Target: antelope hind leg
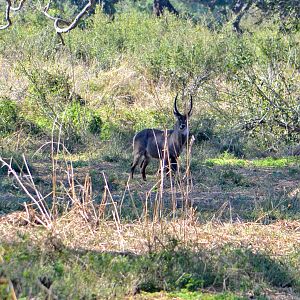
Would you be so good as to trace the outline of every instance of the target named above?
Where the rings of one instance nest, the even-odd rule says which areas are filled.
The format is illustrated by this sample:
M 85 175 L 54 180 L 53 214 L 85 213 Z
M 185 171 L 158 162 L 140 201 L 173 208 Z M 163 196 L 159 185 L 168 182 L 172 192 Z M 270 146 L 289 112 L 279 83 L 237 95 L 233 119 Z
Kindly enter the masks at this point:
M 134 171 L 136 167 L 139 163 L 140 159 L 141 159 L 142 155 L 138 154 L 139 155 L 135 155 L 133 161 L 131 165 L 131 178 L 133 178 L 134 172 Z M 143 164 L 143 161 L 142 162 Z

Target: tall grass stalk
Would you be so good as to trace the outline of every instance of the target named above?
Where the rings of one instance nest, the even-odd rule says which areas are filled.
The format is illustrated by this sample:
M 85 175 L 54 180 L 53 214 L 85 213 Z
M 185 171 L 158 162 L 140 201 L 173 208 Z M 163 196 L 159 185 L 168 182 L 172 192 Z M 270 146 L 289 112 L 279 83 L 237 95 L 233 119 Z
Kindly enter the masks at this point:
M 159 175 L 152 185 L 144 194 L 144 198 L 136 199 L 132 193 L 132 189 L 129 178 L 126 183 L 122 194 L 121 201 L 116 201 L 105 172 L 102 172 L 104 187 L 100 203 L 95 202 L 95 194 L 90 174 L 86 174 L 81 183 L 76 176 L 72 163 L 69 159 L 70 153 L 62 142 L 59 134 L 56 142 L 53 134 L 51 141 L 43 145 L 38 151 L 40 151 L 48 145 L 50 146 L 50 154 L 52 169 L 52 191 L 44 197 L 35 184 L 33 177 L 23 154 L 23 158 L 28 175 L 18 174 L 6 160 L 0 158 L 2 165 L 6 167 L 32 202 L 24 205 L 28 223 L 31 219 L 32 207 L 35 208 L 35 220 L 49 231 L 55 231 L 55 225 L 59 218 L 71 211 L 81 217 L 89 228 L 90 233 L 94 235 L 98 225 L 112 217 L 119 240 L 119 247 L 122 252 L 125 248 L 122 230 L 124 222 L 128 222 L 126 211 L 122 210 L 125 199 L 125 195 L 129 195 L 135 216 L 139 223 L 144 223 L 145 234 L 148 238 L 149 242 L 158 236 L 164 235 L 166 223 L 170 217 L 180 228 L 181 233 L 186 231 L 186 224 L 190 224 L 194 215 L 189 195 L 192 187 L 191 182 L 190 158 L 193 139 L 189 142 L 186 152 L 186 164 L 184 173 L 182 172 L 183 168 L 179 168 L 175 175 L 172 169 L 171 160 L 167 158 L 169 155 L 166 142 L 164 154 L 159 163 Z M 60 179 L 58 171 L 62 165 L 67 180 Z M 142 205 L 143 209 L 139 213 L 137 201 L 143 201 Z M 178 198 L 182 198 L 181 209 L 178 209 Z M 52 201 L 48 202 L 51 196 Z
M 24 176 L 19 175 L 13 168 L 11 164 L 12 160 L 8 163 L 0 156 L 0 162 L 2 163 L 2 167 L 5 166 L 8 170 L 8 174 L 12 174 L 14 178 L 15 178 L 22 189 L 31 200 L 37 207 L 41 217 L 36 215 L 35 217 L 39 223 L 49 230 L 53 229 L 53 216 L 45 201 L 45 197 L 43 197 L 36 187 L 33 179 L 28 167 L 25 156 L 23 154 L 23 158 L 28 174 L 30 175 Z M 33 189 L 35 196 L 29 190 L 29 188 Z

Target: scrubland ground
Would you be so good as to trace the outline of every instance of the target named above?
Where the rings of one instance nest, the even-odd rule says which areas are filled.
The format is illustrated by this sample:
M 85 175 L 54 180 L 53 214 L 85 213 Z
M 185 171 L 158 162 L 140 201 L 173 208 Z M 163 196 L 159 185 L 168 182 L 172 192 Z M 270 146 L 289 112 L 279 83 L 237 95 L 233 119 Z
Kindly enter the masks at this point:
M 300 299 L 300 159 L 292 155 L 298 142 L 299 31 L 280 32 L 276 19 L 257 26 L 242 36 L 236 35 L 227 28 L 212 30 L 201 24 L 167 15 L 160 19 L 138 12 L 117 15 L 113 22 L 97 11 L 85 25 L 68 36 L 67 47 L 57 46 L 56 37 L 50 42 L 45 31 L 50 30 L 36 15 L 29 15 L 36 27 L 15 27 L 1 36 L 0 61 L 3 71 L 0 75 L 0 155 L 2 167 L 0 173 L 0 299 L 11 299 L 13 292 L 21 299 L 188 299 Z M 185 94 L 180 105 L 182 112 L 189 94 L 194 95 L 194 108 L 189 127 L 196 140 L 181 156 L 179 173 L 172 177 L 156 173 L 160 163 L 152 161 L 147 170 L 148 180 L 143 182 L 139 173 L 129 180 L 132 136 L 140 129 L 150 127 L 171 128 L 173 123 L 172 109 L 174 96 L 178 91 Z
M 2 215 L 0 219 L 2 271 L 5 278 L 11 280 L 17 293 L 29 296 L 34 295 L 73 299 L 86 297 L 107 298 L 172 299 L 293 299 L 299 298 L 300 234 L 299 209 L 299 160 L 294 158 L 248 160 L 236 159 L 227 154 L 191 163 L 191 181 L 188 187 L 181 174 L 172 184 L 165 175 L 163 188 L 154 167 L 150 168 L 147 183 L 142 181 L 140 174 L 128 181 L 129 160 L 109 162 L 95 158 L 88 159 L 85 155 L 69 155 L 68 159 L 72 160 L 73 172 L 57 168 L 56 189 L 59 213 L 49 207 L 51 229 L 46 229 L 39 220 L 46 224 L 45 218 L 39 210 L 35 212 L 30 204 L 24 210 L 24 202 L 29 200 L 11 176 L 1 175 L 1 207 Z M 53 189 L 51 159 L 34 159 L 30 165 L 36 188 L 43 196 Z M 74 183 L 69 184 L 67 173 L 74 174 Z M 28 184 L 27 189 L 35 196 L 36 190 Z M 7 284 L 3 284 L 1 293 L 6 296 Z M 153 293 L 162 290 L 166 292 Z

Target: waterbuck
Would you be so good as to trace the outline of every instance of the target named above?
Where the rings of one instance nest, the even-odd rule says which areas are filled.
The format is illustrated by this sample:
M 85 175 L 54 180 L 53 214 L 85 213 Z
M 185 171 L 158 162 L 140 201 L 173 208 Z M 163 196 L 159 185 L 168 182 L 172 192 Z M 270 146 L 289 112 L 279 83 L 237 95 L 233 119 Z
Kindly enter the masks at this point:
M 177 110 L 177 101 L 178 95 L 176 95 L 174 103 L 174 110 L 173 112 L 177 120 L 173 130 L 144 129 L 136 134 L 133 139 L 133 161 L 131 165 L 131 178 L 133 178 L 134 171 L 140 160 L 142 159 L 141 165 L 141 172 L 143 180 L 146 180 L 146 168 L 152 158 L 159 159 L 163 159 L 165 167 L 171 166 L 171 169 L 176 172 L 177 168 L 177 160 L 183 149 L 186 143 L 189 132 L 188 125 L 188 118 L 190 117 L 192 110 L 192 95 L 190 98 L 190 107 L 189 112 L 183 115 Z

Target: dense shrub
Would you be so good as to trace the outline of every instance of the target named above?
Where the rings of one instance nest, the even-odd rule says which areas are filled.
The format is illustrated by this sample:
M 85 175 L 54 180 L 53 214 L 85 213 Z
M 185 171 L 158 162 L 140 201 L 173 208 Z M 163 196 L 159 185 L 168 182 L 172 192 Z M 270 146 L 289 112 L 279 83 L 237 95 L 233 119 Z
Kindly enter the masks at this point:
M 193 119 L 208 117 L 214 121 L 213 135 L 220 139 L 229 132 L 233 135 L 238 135 L 239 141 L 252 140 L 254 145 L 261 150 L 280 147 L 284 145 L 298 142 L 298 108 L 300 55 L 299 50 L 299 33 L 294 31 L 287 34 L 282 31 L 276 18 L 255 26 L 244 24 L 245 32 L 242 36 L 234 33 L 230 27 L 224 26 L 217 31 L 206 26 L 201 23 L 167 14 L 160 18 L 135 10 L 125 9 L 123 13 L 117 13 L 113 21 L 99 10 L 85 20 L 84 26 L 77 28 L 68 35 L 65 48 L 57 47 L 57 38 L 50 41 L 44 37 L 50 34 L 43 29 L 48 27 L 33 14 L 29 16 L 38 26 L 27 23 L 27 29 L 17 24 L 23 24 L 21 19 L 16 23 L 11 32 L 6 32 L 1 38 L 0 52 L 5 55 L 20 51 L 23 60 L 44 60 L 58 70 L 62 59 L 69 64 L 70 57 L 75 71 L 75 65 L 88 66 L 95 77 L 103 72 L 116 71 L 120 65 L 126 65 L 144 79 L 145 85 L 131 87 L 125 88 L 120 87 L 118 96 L 125 98 L 132 88 L 136 89 L 133 94 L 151 94 L 156 87 L 168 86 L 171 94 L 185 87 L 187 92 L 194 94 L 195 106 Z M 135 107 L 114 110 L 106 103 L 94 101 L 83 106 L 76 104 L 72 92 L 74 88 L 63 71 L 52 71 L 38 70 L 26 75 L 30 82 L 28 92 L 24 106 L 24 118 L 31 121 L 44 130 L 51 131 L 54 120 L 62 125 L 66 136 L 74 136 L 78 138 L 85 130 L 102 135 L 102 139 L 109 139 L 113 132 L 136 131 L 145 127 L 163 127 L 166 121 L 158 110 L 142 105 L 145 113 L 137 111 Z M 107 80 L 105 92 L 103 87 L 97 87 L 97 93 L 105 93 L 103 98 L 110 99 L 114 97 L 114 89 L 108 89 L 111 81 Z M 79 81 L 85 80 L 79 72 L 74 80 Z M 206 80 L 198 82 L 203 74 L 208 74 Z M 97 111 L 98 117 L 90 112 Z M 169 111 L 164 113 L 170 116 Z
M 30 72 L 25 72 L 30 82 L 28 88 L 27 96 L 22 106 L 22 112 L 23 118 L 42 130 L 47 134 L 51 134 L 53 130 L 58 133 L 60 131 L 64 138 L 70 142 L 78 142 L 87 133 L 100 134 L 102 127 L 102 121 L 99 114 L 85 106 L 80 96 L 76 95 L 72 92 L 68 77 L 61 71 L 51 73 L 46 70 L 34 70 Z
M 16 130 L 18 123 L 17 125 L 18 119 L 18 113 L 17 104 L 13 101 L 7 98 L 0 98 L 0 136 L 5 135 Z
M 170 112 L 160 111 L 148 108 L 129 108 L 123 107 L 115 109 L 106 105 L 101 108 L 97 112 L 101 117 L 102 122 L 101 125 L 101 138 L 105 140 L 109 139 L 115 133 L 119 134 L 122 133 L 128 134 L 128 133 L 132 134 L 145 128 L 169 128 L 173 121 L 173 117 Z
M 36 283 L 48 281 L 54 294 L 63 299 L 70 297 L 92 298 L 90 296 L 112 298 L 123 298 L 135 292 L 146 291 L 177 291 L 184 289 L 191 291 L 198 291 L 204 288 L 227 289 L 225 290 L 244 292 L 262 287 L 271 289 L 284 287 L 299 288 L 297 263 L 293 266 L 291 257 L 286 256 L 274 259 L 267 253 L 230 245 L 219 247 L 213 250 L 201 249 L 193 251 L 176 244 L 176 240 L 167 245 L 165 249 L 151 253 L 145 253 L 141 254 L 109 252 L 77 251 L 66 248 L 59 238 L 54 237 L 49 234 L 43 245 L 47 251 L 39 246 L 33 245 L 27 236 L 20 236 L 20 243 L 4 244 L 2 248 L 3 262 L 0 266 L 0 270 L 18 282 L 19 291 L 22 296 L 30 294 L 35 295 L 40 293 L 40 286 Z M 299 259 L 299 254 L 295 252 L 295 260 Z M 74 259 L 74 253 L 79 259 Z

